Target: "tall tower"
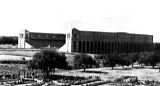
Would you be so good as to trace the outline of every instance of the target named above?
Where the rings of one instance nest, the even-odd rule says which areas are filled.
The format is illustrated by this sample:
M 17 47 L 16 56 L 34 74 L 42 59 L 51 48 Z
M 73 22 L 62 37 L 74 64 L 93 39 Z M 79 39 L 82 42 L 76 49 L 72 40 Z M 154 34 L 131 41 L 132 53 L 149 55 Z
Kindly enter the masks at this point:
M 67 34 L 66 32 L 66 37 L 65 44 L 58 50 L 60 51 L 67 52 L 71 52 L 72 46 L 72 30 L 70 30 Z
M 26 48 L 26 42 L 25 44 L 26 40 L 26 34 L 30 33 L 29 32 L 28 30 L 21 30 L 18 37 L 18 47 L 21 48 Z

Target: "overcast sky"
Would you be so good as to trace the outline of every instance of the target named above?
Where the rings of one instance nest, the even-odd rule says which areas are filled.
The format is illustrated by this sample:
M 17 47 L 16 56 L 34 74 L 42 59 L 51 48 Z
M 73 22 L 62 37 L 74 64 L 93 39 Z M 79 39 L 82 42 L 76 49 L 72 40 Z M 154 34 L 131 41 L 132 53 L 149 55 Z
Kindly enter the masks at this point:
M 15 35 L 16 37 L 21 29 L 28 29 L 29 31 L 36 32 L 58 33 L 63 33 L 68 32 L 70 31 L 72 27 L 74 27 L 80 30 L 95 31 L 116 32 L 126 32 L 130 33 L 149 34 L 154 36 L 154 42 L 160 42 L 160 1 L 158 0 L 0 0 L 0 35 L 11 36 Z

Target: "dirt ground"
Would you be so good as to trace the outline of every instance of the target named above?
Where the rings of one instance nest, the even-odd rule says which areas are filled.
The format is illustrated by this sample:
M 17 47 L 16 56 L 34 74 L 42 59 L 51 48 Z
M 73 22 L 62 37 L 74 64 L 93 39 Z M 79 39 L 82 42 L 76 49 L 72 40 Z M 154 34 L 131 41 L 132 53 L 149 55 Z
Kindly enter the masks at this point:
M 104 80 L 115 80 L 115 79 L 120 77 L 124 75 L 133 76 L 137 76 L 139 80 L 148 80 L 153 81 L 151 80 L 160 81 L 160 73 L 158 68 L 152 69 L 152 67 L 148 66 L 143 67 L 145 68 L 136 67 L 134 68 L 130 67 L 124 68 L 120 67 L 116 67 L 112 70 L 110 67 L 102 68 L 98 68 L 88 69 L 85 71 L 91 71 L 89 72 L 80 72 L 84 70 L 76 70 L 66 71 L 58 72 L 57 74 L 71 75 L 76 76 L 100 76 L 101 79 Z M 100 72 L 102 73 L 97 73 L 96 71 Z
M 113 81 L 118 78 L 119 78 L 124 75 L 131 76 L 137 76 L 140 81 L 144 81 L 146 80 L 153 81 L 151 80 L 160 81 L 160 73 L 158 67 L 154 67 L 156 68 L 154 69 L 150 66 L 144 66 L 142 69 L 142 67 L 137 65 L 137 67 L 136 65 L 133 69 L 130 65 L 130 67 L 123 67 L 125 68 L 119 67 L 114 67 L 113 71 L 111 68 L 111 67 L 98 68 L 94 68 L 86 69 L 86 72 L 83 72 L 83 69 L 73 70 L 56 70 L 56 74 L 64 75 L 69 76 L 81 76 L 85 77 L 94 76 L 92 77 L 96 76 L 94 77 L 99 76 L 102 80 L 106 80 L 104 81 L 109 80 Z M 12 70 L 13 69 L 9 70 L 8 65 L 6 70 L 6 68 L 3 68 L 4 70 L 1 69 L 0 71 L 11 71 L 11 70 L 14 72 L 16 72 L 16 70 Z M 101 86 L 111 86 L 107 84 L 103 85 Z M 17 67 L 18 65 L 17 66 L 15 65 L 18 69 L 20 67 Z M 13 66 L 11 65 L 10 65 L 11 67 Z

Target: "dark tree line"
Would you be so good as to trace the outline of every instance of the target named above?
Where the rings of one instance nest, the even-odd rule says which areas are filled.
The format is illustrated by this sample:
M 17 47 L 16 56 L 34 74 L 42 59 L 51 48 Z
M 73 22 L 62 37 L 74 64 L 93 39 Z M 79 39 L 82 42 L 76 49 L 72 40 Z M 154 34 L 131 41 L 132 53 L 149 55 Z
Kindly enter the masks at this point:
M 74 60 L 74 64 L 76 68 L 84 68 L 84 72 L 86 68 L 99 67 L 101 66 L 106 67 L 111 67 L 112 69 L 116 66 L 122 66 L 124 69 L 124 66 L 130 66 L 130 64 L 133 68 L 135 62 L 141 65 L 141 66 L 145 65 L 149 65 L 153 67 L 154 68 L 159 62 L 160 64 L 160 51 L 157 51 L 153 52 L 149 52 L 133 53 L 129 53 L 127 54 L 123 53 L 119 54 L 115 53 L 106 55 L 98 55 L 93 58 L 90 56 L 86 54 L 81 54 L 76 56 Z
M 160 64 L 160 51 L 155 51 L 153 52 L 143 52 L 139 54 L 139 58 L 138 61 L 142 66 L 142 64 L 147 65 L 151 65 L 153 69 L 159 62 Z
M 1 60 L 0 63 L 3 64 L 26 64 L 28 62 L 25 60 Z
M 14 45 L 18 44 L 18 37 L 14 36 L 1 36 L 0 39 L 0 44 L 10 44 Z
M 160 61 L 160 51 L 156 51 L 154 52 L 150 52 L 132 53 L 127 53 L 129 54 L 123 53 L 119 54 L 115 53 L 106 55 L 107 54 L 101 55 L 97 55 L 93 57 L 87 54 L 79 54 L 75 56 L 73 61 L 74 65 L 75 68 L 79 68 L 84 69 L 85 72 L 87 68 L 100 67 L 111 67 L 112 69 L 116 66 L 122 66 L 124 68 L 126 66 L 130 66 L 130 64 L 133 68 L 135 66 L 133 65 L 135 62 L 140 64 L 141 66 L 146 65 L 150 65 L 154 68 Z M 32 60 L 28 62 L 28 68 L 31 69 L 41 70 L 44 75 L 44 76 L 48 76 L 56 71 L 54 70 L 57 69 L 64 69 L 68 68 L 68 64 L 66 60 L 66 57 L 64 53 L 60 53 L 53 50 L 43 50 L 39 52 L 38 52 L 34 55 Z

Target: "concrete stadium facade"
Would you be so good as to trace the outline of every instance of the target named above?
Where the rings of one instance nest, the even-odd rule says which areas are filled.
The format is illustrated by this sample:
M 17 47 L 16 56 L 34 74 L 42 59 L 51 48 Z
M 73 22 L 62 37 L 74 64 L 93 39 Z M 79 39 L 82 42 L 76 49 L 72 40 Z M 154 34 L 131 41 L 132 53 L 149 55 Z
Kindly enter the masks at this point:
M 65 43 L 65 34 L 49 33 L 42 33 L 34 32 L 30 32 L 27 30 L 22 30 L 19 35 L 18 40 L 18 47 L 21 48 L 44 48 L 48 47 L 53 48 L 58 48 L 62 47 Z
M 70 33 L 65 34 L 47 33 L 29 32 L 28 30 L 24 30 L 20 32 L 18 39 L 18 47 L 21 48 L 40 48 L 49 47 L 58 49 L 60 51 L 71 53 L 75 52 L 76 53 L 82 53 L 97 54 L 101 54 L 120 53 L 130 53 L 146 51 L 151 51 L 153 48 L 153 35 L 140 34 L 136 34 L 120 32 L 106 32 L 88 31 L 84 31 L 73 28 Z
M 82 31 L 75 28 L 73 28 L 71 32 L 66 34 L 66 42 L 64 46 L 63 46 L 61 50 L 67 52 L 87 53 L 94 54 L 102 54 L 119 53 L 130 53 L 146 51 L 151 51 L 153 47 L 153 35 L 137 34 L 126 33 L 120 32 L 113 33 L 111 32 L 106 32 Z

